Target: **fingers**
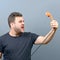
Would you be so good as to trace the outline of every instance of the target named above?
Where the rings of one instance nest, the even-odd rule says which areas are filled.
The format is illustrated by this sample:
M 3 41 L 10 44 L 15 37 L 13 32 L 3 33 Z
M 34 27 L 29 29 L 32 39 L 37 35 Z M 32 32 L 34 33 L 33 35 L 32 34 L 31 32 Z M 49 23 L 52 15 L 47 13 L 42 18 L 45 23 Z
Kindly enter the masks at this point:
M 58 22 L 56 20 L 52 20 L 50 23 L 50 24 L 53 29 L 57 29 L 58 27 Z

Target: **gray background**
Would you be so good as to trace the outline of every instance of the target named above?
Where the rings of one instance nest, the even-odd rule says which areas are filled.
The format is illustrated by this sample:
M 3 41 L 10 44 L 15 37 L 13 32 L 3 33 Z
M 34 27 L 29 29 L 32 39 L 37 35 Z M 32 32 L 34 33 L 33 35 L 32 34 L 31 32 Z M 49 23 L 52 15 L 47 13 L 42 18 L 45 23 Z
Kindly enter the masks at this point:
M 60 0 L 0 0 L 0 36 L 4 34 L 9 31 L 9 29 L 7 21 L 8 17 L 10 13 L 16 11 L 20 12 L 24 15 L 25 23 L 25 31 L 32 32 L 40 35 L 44 35 L 48 33 L 50 29 L 50 24 L 49 26 L 50 22 L 50 20 L 46 15 L 45 17 L 45 12 L 48 11 L 50 11 L 54 17 L 54 19 L 56 19 L 60 24 Z M 50 43 L 46 45 L 42 45 L 37 51 L 31 58 L 33 59 L 31 60 L 60 60 L 60 35 L 59 31 L 60 29 L 60 25 L 54 37 Z M 36 49 L 39 45 L 34 45 L 32 49 L 32 52 Z

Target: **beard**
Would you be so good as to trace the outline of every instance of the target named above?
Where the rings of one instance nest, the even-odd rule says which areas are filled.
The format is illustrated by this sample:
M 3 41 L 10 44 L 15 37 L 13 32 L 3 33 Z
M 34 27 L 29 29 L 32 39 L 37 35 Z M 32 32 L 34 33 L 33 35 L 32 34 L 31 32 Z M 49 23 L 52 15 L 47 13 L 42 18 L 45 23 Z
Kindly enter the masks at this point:
M 20 29 L 16 27 L 14 29 L 17 34 L 20 35 L 20 33 L 22 33 Z

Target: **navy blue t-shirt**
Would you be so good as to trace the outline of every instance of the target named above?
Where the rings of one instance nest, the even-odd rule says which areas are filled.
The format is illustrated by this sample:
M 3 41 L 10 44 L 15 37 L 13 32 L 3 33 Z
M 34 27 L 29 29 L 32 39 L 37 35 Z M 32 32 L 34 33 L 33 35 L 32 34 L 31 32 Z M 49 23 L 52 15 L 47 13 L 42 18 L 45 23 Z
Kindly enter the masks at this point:
M 16 37 L 13 37 L 8 34 L 10 33 L 4 34 L 4 35 L 0 37 L 0 52 L 4 53 L 3 54 L 4 60 L 31 60 L 31 49 L 34 43 L 38 36 L 38 35 L 33 33 L 27 32 L 22 33 L 20 36 Z

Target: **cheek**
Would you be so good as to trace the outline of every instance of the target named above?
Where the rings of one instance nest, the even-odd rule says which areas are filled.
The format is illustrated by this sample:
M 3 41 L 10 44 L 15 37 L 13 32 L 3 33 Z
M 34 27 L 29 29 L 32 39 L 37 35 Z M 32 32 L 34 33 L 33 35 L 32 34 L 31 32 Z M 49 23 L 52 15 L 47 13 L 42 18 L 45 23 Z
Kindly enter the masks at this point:
M 21 24 L 16 22 L 14 25 L 16 28 L 21 28 Z
M 20 24 L 15 26 L 16 28 L 21 29 L 21 25 Z

